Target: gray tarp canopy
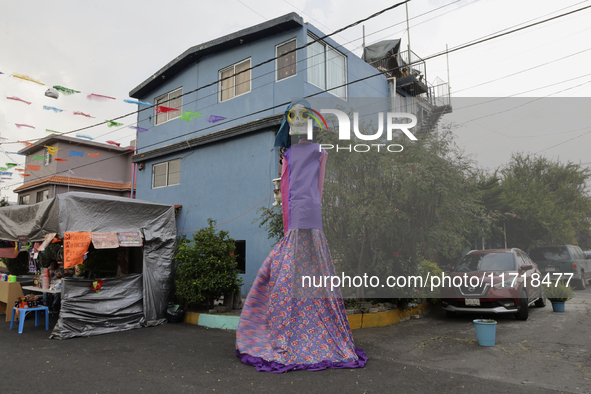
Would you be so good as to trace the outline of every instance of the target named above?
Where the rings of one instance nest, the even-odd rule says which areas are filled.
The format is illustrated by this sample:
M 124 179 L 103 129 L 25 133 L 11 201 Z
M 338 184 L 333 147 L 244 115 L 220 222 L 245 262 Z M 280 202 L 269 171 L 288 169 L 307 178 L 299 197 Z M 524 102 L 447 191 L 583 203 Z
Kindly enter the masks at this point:
M 392 40 L 385 40 L 366 46 L 363 52 L 362 59 L 366 62 L 377 68 L 380 67 L 398 77 L 400 76 L 400 72 L 399 67 L 401 66 L 398 62 L 398 55 L 400 47 L 400 39 L 394 39 Z
M 32 205 L 0 207 L 0 240 L 17 241 L 21 235 L 33 242 L 43 241 L 46 233 L 57 233 L 57 237 L 63 238 L 64 232 L 141 232 L 143 237 L 143 273 L 141 282 L 143 286 L 143 308 L 142 325 L 156 325 L 166 322 L 166 307 L 170 289 L 175 243 L 177 233 L 173 206 L 120 197 L 77 192 L 58 195 L 54 198 Z M 59 326 L 65 311 L 61 310 Z M 67 288 L 67 279 L 63 286 Z M 90 332 L 85 335 L 94 335 Z

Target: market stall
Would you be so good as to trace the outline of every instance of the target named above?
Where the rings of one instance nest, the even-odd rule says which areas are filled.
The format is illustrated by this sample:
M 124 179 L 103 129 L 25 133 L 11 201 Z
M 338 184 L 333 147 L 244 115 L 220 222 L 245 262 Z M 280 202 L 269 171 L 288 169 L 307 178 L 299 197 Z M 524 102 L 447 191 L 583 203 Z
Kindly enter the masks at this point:
M 62 305 L 58 322 L 51 337 L 60 339 L 101 334 L 166 323 L 166 308 L 172 277 L 172 264 L 176 234 L 174 206 L 126 198 L 86 193 L 67 193 L 33 205 L 0 207 L 0 240 L 30 243 L 59 239 L 63 242 L 65 268 L 83 263 L 82 256 L 88 248 L 133 247 L 141 251 L 141 266 L 137 272 L 99 280 L 75 278 L 64 278 L 62 285 Z

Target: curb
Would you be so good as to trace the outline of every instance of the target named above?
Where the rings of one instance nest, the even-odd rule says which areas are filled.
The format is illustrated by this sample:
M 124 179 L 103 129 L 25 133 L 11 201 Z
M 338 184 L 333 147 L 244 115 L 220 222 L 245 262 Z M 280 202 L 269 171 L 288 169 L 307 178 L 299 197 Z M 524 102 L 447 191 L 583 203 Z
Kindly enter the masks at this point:
M 430 306 L 428 303 L 421 303 L 418 307 L 414 307 L 407 310 L 395 309 L 389 311 L 374 313 L 367 313 L 351 315 L 347 316 L 350 326 L 352 330 L 365 328 L 378 327 L 383 327 L 399 323 L 399 322 L 408 320 L 416 316 L 420 317 L 428 313 Z M 237 330 L 239 320 L 239 316 L 210 314 L 191 312 L 186 312 L 183 322 L 210 328 L 217 328 L 231 330 Z

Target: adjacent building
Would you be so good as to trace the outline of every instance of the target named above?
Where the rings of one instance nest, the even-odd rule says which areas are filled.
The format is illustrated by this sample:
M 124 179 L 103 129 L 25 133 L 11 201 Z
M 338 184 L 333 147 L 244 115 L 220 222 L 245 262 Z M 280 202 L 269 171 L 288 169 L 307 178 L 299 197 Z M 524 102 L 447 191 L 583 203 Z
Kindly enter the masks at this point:
M 18 152 L 26 155 L 25 168 L 19 173 L 24 175 L 24 183 L 13 191 L 18 194 L 18 205 L 25 205 L 37 203 L 67 192 L 85 192 L 112 195 L 126 197 L 131 197 L 132 183 L 132 147 L 122 147 L 60 135 L 51 135 L 40 140 L 34 145 L 23 149 Z M 48 147 L 58 149 L 52 156 Z
M 270 206 L 273 202 L 273 178 L 277 178 L 280 167 L 274 140 L 287 105 L 292 99 L 311 96 L 331 98 L 344 104 L 359 98 L 381 98 L 385 111 L 394 110 L 412 112 L 419 118 L 418 132 L 428 132 L 436 127 L 441 115 L 451 110 L 447 85 L 442 80 L 436 87 L 427 82 L 425 64 L 416 55 L 400 52 L 400 40 L 390 40 L 382 48 L 368 47 L 372 54 L 363 60 L 330 38 L 319 39 L 326 35 L 294 12 L 190 48 L 167 64 L 129 92 L 137 100 L 167 107 L 167 112 L 158 112 L 154 108 L 138 112 L 138 150 L 131 160 L 138 167 L 137 198 L 145 200 L 182 206 L 177 225 L 181 234 L 187 234 L 206 226 L 208 218 L 212 218 L 237 241 L 240 267 L 244 274 L 243 293 L 247 292 L 272 245 L 265 230 L 258 227 L 256 206 Z

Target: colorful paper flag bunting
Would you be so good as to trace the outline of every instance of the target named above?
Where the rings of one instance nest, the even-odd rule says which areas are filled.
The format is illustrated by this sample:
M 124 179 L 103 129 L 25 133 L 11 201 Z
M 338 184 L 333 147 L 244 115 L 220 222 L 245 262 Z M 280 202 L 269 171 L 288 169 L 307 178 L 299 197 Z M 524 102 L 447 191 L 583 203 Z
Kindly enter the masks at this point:
M 51 110 L 57 113 L 62 112 L 64 111 L 62 110 L 54 107 L 46 106 L 44 104 L 43 109 L 47 110 Z
M 107 122 L 107 126 L 110 127 L 116 127 L 124 125 L 122 124 L 124 123 L 120 123 L 110 120 L 105 121 Z
M 180 117 L 180 119 L 182 119 L 188 122 L 202 115 L 202 113 L 195 112 L 191 111 L 184 111 Z
M 144 132 L 148 131 L 148 129 L 136 126 L 129 126 L 129 128 L 135 129 L 139 132 Z
M 79 111 L 76 111 L 72 114 L 76 115 L 80 115 L 83 116 L 90 118 L 95 118 L 92 116 Z
M 1 177 L 0 179 L 7 180 L 12 180 L 12 178 L 10 177 Z
M 152 104 L 148 102 L 137 101 L 135 100 L 124 99 L 123 101 L 130 104 L 133 104 L 147 106 L 151 106 Z
M 117 145 L 115 146 L 120 147 L 120 143 L 114 142 L 116 141 L 108 140 L 110 141 L 105 141 L 108 143 L 112 145 Z
M 17 166 L 17 164 L 15 163 L 6 163 L 6 165 L 8 168 L 12 168 Z
M 28 105 L 32 104 L 30 103 L 32 102 L 29 102 L 13 96 L 14 97 L 7 97 L 7 99 L 21 102 L 26 103 Z
M 14 169 L 17 171 L 22 172 L 26 171 L 23 169 Z
M 0 172 L 0 175 L 7 175 L 12 176 L 13 173 L 11 172 Z
M 110 99 L 115 100 L 115 98 L 114 97 L 106 96 L 92 93 L 88 95 L 87 98 L 88 99 L 92 101 L 105 101 Z
M 88 156 L 93 157 L 98 157 L 102 155 L 99 153 L 88 153 Z
M 35 129 L 35 128 L 36 127 L 25 124 L 16 124 L 15 122 L 16 127 L 20 129 L 22 127 L 26 127 L 30 128 Z
M 63 132 L 59 132 L 57 131 L 46 129 L 46 132 L 49 132 L 59 134 L 64 134 Z
M 0 167 L 0 171 L 6 171 L 9 169 L 6 167 Z
M 27 165 L 26 168 L 27 170 L 34 171 L 39 171 L 41 167 L 40 165 Z
M 49 154 L 53 156 L 54 155 L 58 152 L 59 148 L 55 147 L 47 146 L 44 147 L 47 148 Z
M 44 85 L 44 84 L 36 80 L 35 80 L 28 76 L 19 74 L 12 74 L 13 77 L 18 78 L 24 80 L 25 80 L 36 83 L 40 85 Z
M 25 156 L 27 155 L 17 152 L 8 152 L 8 151 L 4 153 L 9 154 L 11 154 L 16 155 Z
M 80 134 L 76 134 L 76 137 L 81 138 L 90 139 L 88 140 L 92 140 L 95 139 L 91 137 L 86 135 Z
M 18 141 L 16 142 L 21 143 L 27 146 L 28 147 L 34 146 L 35 144 L 30 142 L 24 141 Z
M 219 116 L 211 115 L 208 120 L 208 122 L 213 123 L 227 119 L 224 117 Z
M 80 91 L 75 91 L 77 90 L 70 89 L 57 85 L 55 86 L 53 86 L 53 88 L 61 92 L 65 95 L 69 95 L 77 93 L 80 93 Z
M 159 113 L 166 113 L 170 112 L 177 111 L 179 110 L 176 108 L 167 107 L 163 106 L 157 106 L 156 108 L 156 112 Z
M 18 175 L 22 176 L 20 177 L 27 177 L 31 175 L 29 174 L 22 173 Z
M 55 161 L 59 162 L 63 162 L 68 161 L 68 159 L 58 158 L 54 158 Z
M 45 160 L 45 156 L 34 155 L 33 158 L 33 160 Z
M 81 157 L 85 155 L 85 154 L 86 153 L 77 151 L 71 150 L 70 149 L 69 156 L 79 156 Z

